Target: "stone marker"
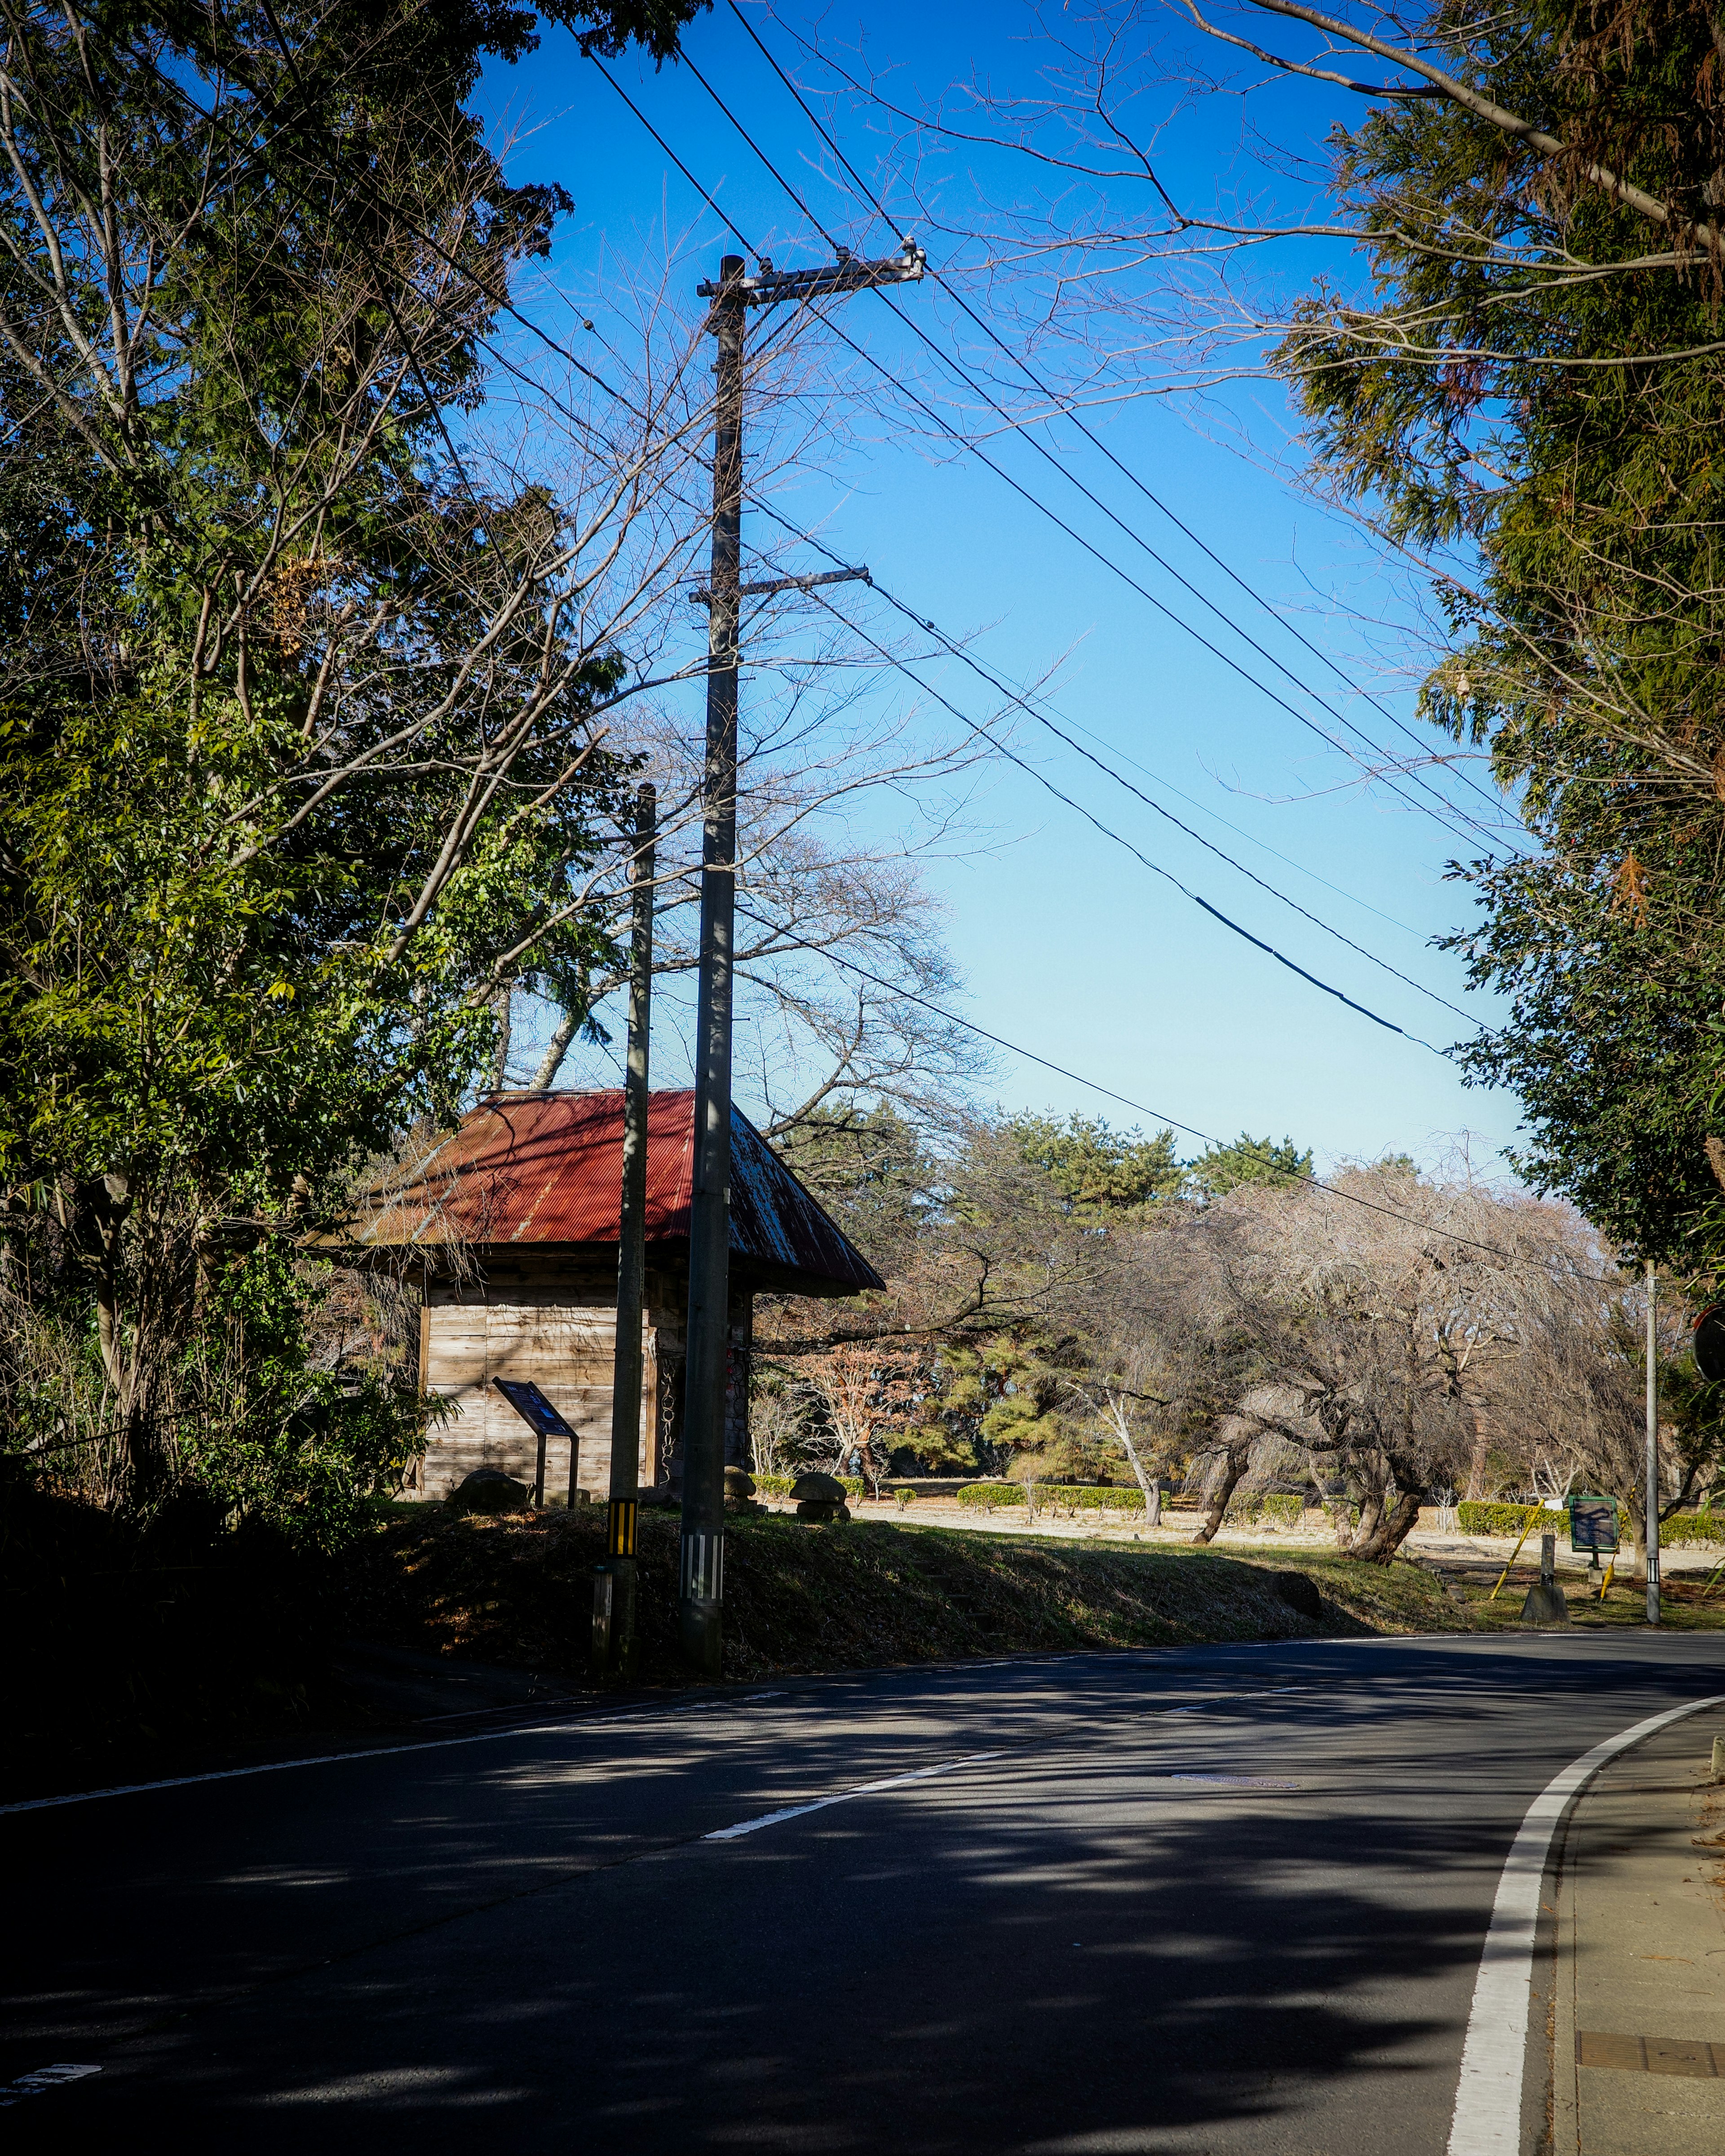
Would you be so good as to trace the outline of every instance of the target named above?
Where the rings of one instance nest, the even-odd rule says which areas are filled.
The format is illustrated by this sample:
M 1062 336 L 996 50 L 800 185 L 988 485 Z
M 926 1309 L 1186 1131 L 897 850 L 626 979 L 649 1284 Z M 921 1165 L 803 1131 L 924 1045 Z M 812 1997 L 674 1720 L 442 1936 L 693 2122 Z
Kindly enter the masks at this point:
M 843 1485 L 831 1475 L 819 1471 L 803 1474 L 792 1486 L 791 1497 L 797 1505 L 797 1517 L 812 1523 L 830 1523 L 850 1519 Z
M 762 1513 L 762 1508 L 756 1500 L 757 1484 L 747 1471 L 738 1466 L 726 1466 L 723 1473 L 725 1512 L 731 1514 L 756 1515 Z
M 530 1494 L 526 1484 L 498 1469 L 483 1466 L 470 1472 L 445 1501 L 455 1510 L 472 1512 L 500 1513 L 526 1509 Z
M 1555 1579 L 1555 1534 L 1543 1535 L 1541 1542 L 1541 1578 L 1528 1591 L 1521 1615 L 1520 1624 L 1525 1628 L 1551 1629 L 1568 1626 L 1571 1621 L 1567 1602 Z

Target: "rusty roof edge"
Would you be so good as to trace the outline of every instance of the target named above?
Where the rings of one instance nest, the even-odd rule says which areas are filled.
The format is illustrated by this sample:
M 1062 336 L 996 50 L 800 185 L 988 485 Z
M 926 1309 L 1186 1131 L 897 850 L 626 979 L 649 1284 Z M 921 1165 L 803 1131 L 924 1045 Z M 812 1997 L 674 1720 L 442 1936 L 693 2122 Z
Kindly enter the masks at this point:
M 780 1157 L 734 1102 L 732 1107 L 733 1139 L 739 1124 L 748 1140 L 752 1140 L 774 1172 L 785 1179 L 826 1225 L 841 1247 L 853 1259 L 857 1268 L 868 1277 L 858 1293 L 870 1289 L 883 1291 L 887 1283 L 793 1170 Z M 833 1279 L 835 1276 L 817 1276 Z

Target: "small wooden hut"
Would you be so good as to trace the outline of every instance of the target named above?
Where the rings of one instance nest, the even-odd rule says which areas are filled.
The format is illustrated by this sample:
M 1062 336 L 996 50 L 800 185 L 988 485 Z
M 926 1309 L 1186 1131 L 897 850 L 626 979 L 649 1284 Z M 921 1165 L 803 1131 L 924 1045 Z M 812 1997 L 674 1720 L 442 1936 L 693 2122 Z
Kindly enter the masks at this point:
M 380 1183 L 336 1244 L 345 1262 L 413 1268 L 424 1282 L 419 1349 L 422 1384 L 458 1402 L 459 1411 L 434 1429 L 417 1480 L 423 1495 L 441 1498 L 476 1466 L 495 1466 L 532 1481 L 536 1440 L 490 1381 L 499 1377 L 535 1381 L 578 1435 L 573 1477 L 567 1442 L 552 1440 L 545 1466 L 547 1496 L 574 1487 L 602 1500 L 608 1485 L 624 1107 L 622 1091 L 492 1094 L 466 1116 L 457 1132 L 403 1173 Z M 740 1112 L 733 1112 L 731 1205 L 731 1335 L 726 1420 L 726 1464 L 748 1465 L 747 1406 L 754 1295 L 759 1292 L 840 1298 L 883 1285 L 880 1276 Z M 693 1163 L 694 1093 L 654 1092 L 649 1117 L 644 1378 L 639 1471 L 643 1490 L 669 1483 L 680 1448 Z

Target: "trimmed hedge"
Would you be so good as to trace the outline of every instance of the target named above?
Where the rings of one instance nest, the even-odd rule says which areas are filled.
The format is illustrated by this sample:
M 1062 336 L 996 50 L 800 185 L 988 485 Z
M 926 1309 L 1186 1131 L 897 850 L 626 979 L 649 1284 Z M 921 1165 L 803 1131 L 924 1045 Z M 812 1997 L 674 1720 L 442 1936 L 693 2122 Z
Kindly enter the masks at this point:
M 788 1498 L 799 1476 L 788 1474 L 756 1473 L 753 1477 L 758 1494 L 783 1499 Z M 864 1495 L 864 1486 L 860 1477 L 838 1476 L 834 1479 L 839 1481 L 849 1497 L 859 1498 Z
M 956 1493 L 956 1502 L 968 1507 L 992 1511 L 1000 1507 L 1023 1507 L 1025 1502 L 1023 1484 L 1004 1481 L 987 1481 L 963 1486 Z
M 1228 1522 L 1240 1525 L 1255 1525 L 1277 1529 L 1291 1528 L 1301 1524 L 1305 1507 L 1303 1497 L 1300 1493 L 1259 1493 L 1231 1499 L 1224 1516 Z
M 1538 1506 L 1464 1502 L 1456 1507 L 1461 1532 L 1517 1537 L 1530 1523 L 1538 1530 L 1542 1517 L 1551 1524 L 1542 1531 L 1568 1533 L 1568 1515 Z M 1707 1545 L 1725 1543 L 1725 1519 L 1717 1519 L 1710 1511 L 1676 1515 L 1661 1523 L 1661 1544 L 1666 1546 Z M 1626 1519 L 1620 1524 L 1626 1546 L 1629 1537 Z
M 1725 1543 L 1725 1518 L 1717 1519 L 1710 1510 L 1690 1514 L 1677 1514 L 1661 1523 L 1659 1532 L 1661 1547 L 1707 1545 Z
M 1548 1532 L 1568 1532 L 1568 1512 L 1548 1512 L 1544 1506 L 1471 1501 L 1462 1501 L 1457 1507 L 1458 1527 L 1464 1533 L 1519 1537 L 1525 1528 L 1536 1525 L 1542 1515 L 1552 1523 Z
M 1081 1511 L 1143 1512 L 1144 1493 L 1134 1486 L 1066 1486 L 1040 1483 L 1036 1485 L 1036 1510 L 1073 1513 Z M 986 1511 L 1003 1507 L 1025 1507 L 1027 1486 L 1019 1481 L 984 1481 L 963 1486 L 956 1494 L 959 1504 Z
M 1144 1493 L 1135 1486 L 1064 1486 L 1037 1485 L 1038 1507 L 1076 1513 L 1080 1511 L 1143 1512 L 1145 1508 Z

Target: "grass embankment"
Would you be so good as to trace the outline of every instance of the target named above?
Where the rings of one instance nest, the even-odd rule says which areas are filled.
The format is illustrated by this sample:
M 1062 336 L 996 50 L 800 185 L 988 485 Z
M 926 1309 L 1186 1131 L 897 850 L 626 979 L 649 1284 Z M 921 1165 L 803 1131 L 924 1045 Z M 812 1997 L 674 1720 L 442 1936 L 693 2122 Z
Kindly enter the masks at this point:
M 814 1529 L 780 1516 L 727 1522 L 725 1675 L 732 1680 L 1020 1651 L 1157 1645 L 1465 1627 L 1461 1613 L 1425 1568 L 1402 1563 L 1387 1569 L 1321 1557 L 1245 1558 L 1217 1553 L 862 1522 Z M 353 1560 L 348 1629 L 368 1639 L 583 1677 L 590 1568 L 603 1556 L 602 1512 L 464 1517 L 438 1505 L 398 1508 Z M 675 1648 L 678 1522 L 671 1515 L 643 1514 L 639 1555 L 641 1674 L 649 1681 L 685 1681 Z M 1321 1620 L 1299 1614 L 1278 1592 L 1274 1573 L 1297 1569 L 1316 1583 L 1324 1600 Z

